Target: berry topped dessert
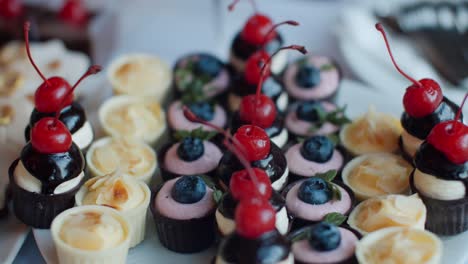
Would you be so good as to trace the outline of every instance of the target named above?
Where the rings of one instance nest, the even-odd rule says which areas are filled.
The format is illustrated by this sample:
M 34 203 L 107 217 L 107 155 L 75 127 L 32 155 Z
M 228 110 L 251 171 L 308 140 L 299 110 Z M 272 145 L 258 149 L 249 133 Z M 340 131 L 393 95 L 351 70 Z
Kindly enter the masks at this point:
M 415 168 L 411 182 L 413 191 L 418 193 L 427 207 L 427 219 L 426 228 L 437 234 L 444 235 L 454 235 L 468 230 L 468 126 L 460 121 L 461 109 L 468 96 L 467 93 L 459 110 L 454 119 L 455 120 L 445 121 L 435 125 L 416 153 L 414 160 Z
M 92 128 L 86 117 L 84 109 L 78 103 L 73 101 L 74 99 L 73 92 L 80 82 L 88 76 L 97 73 L 101 70 L 101 66 L 91 66 L 88 70 L 76 83 L 73 87 L 63 78 L 55 76 L 50 78 L 46 78 L 37 67 L 32 58 L 29 47 L 29 31 L 30 25 L 27 21 L 24 27 L 26 50 L 31 63 L 44 81 L 37 89 L 34 96 L 35 109 L 32 112 L 29 125 L 26 129 L 25 134 L 26 140 L 30 140 L 30 132 L 35 123 L 45 117 L 53 117 L 59 110 L 59 118 L 61 122 L 65 124 L 67 128 L 72 134 L 72 139 L 80 149 L 86 149 L 91 143 L 94 137 Z
M 271 54 L 281 46 L 283 45 L 283 39 L 276 29 L 281 23 L 275 25 L 269 17 L 258 12 L 254 0 L 250 0 L 255 12 L 247 21 L 243 28 L 235 37 L 231 45 L 230 58 L 230 63 L 237 72 L 243 72 L 246 68 L 246 61 L 252 54 L 259 50 L 263 50 L 270 54 Z M 271 70 L 274 74 L 278 74 L 283 71 L 287 63 L 287 57 L 285 52 L 280 52 L 273 60 Z M 231 12 L 240 0 L 236 0 L 228 7 Z
M 439 84 L 435 81 L 431 79 L 422 79 L 418 81 L 414 79 L 402 71 L 396 63 L 390 49 L 386 34 L 382 25 L 379 22 L 376 26 L 377 30 L 381 32 L 383 37 L 392 61 L 397 70 L 406 78 L 412 82 L 413 84 L 407 88 L 403 100 L 403 104 L 405 111 L 401 117 L 401 123 L 403 127 L 403 131 L 401 135 L 400 142 L 401 148 L 407 159 L 412 160 L 419 147 L 426 138 L 434 126 L 442 122 L 454 119 L 458 109 L 457 105 L 445 97 L 444 97 Z M 462 120 L 462 116 L 458 117 Z

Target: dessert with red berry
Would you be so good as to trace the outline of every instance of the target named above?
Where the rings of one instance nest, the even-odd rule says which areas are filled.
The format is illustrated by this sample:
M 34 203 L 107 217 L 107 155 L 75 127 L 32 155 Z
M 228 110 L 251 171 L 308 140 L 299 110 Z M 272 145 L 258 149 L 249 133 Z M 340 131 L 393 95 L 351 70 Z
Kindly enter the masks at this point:
M 433 127 L 431 131 L 416 153 L 414 160 L 415 167 L 411 179 L 411 187 L 413 192 L 417 192 L 423 201 L 427 208 L 427 217 L 426 228 L 435 233 L 441 235 L 454 235 L 468 230 L 468 126 L 460 121 L 461 109 L 467 98 L 468 94 L 466 94 L 460 109 L 453 120 L 446 121 L 439 123 Z
M 413 83 L 412 85 L 407 88 L 403 100 L 403 105 L 405 110 L 401 117 L 401 123 L 403 127 L 403 131 L 400 138 L 400 147 L 405 156 L 408 160 L 412 160 L 415 154 L 434 126 L 442 122 L 454 119 L 458 110 L 458 106 L 443 95 L 440 85 L 434 80 L 426 78 L 418 81 L 414 79 L 402 71 L 396 63 L 391 52 L 387 37 L 382 25 L 379 22 L 376 26 L 377 30 L 381 32 L 385 41 L 390 57 L 395 67 L 402 75 Z M 463 119 L 462 114 L 458 118 Z
M 231 44 L 230 59 L 230 63 L 237 72 L 242 73 L 246 68 L 246 62 L 251 55 L 260 50 L 264 50 L 269 54 L 271 54 L 281 46 L 283 45 L 283 39 L 276 29 L 281 23 L 275 25 L 269 17 L 263 14 L 258 12 L 254 0 L 251 0 L 252 6 L 254 7 L 255 13 L 248 19 L 243 28 L 235 37 Z M 282 72 L 287 63 L 287 52 L 281 52 L 273 58 L 271 70 L 273 74 L 278 74 Z M 231 12 L 240 0 L 236 0 L 228 7 Z
M 303 57 L 288 65 L 283 75 L 283 80 L 284 86 L 289 95 L 291 101 L 325 100 L 333 101 L 338 91 L 341 80 L 341 74 L 337 64 L 331 59 L 325 56 L 311 55 Z
M 75 143 L 80 149 L 84 150 L 93 142 L 94 135 L 91 124 L 87 121 L 85 111 L 79 103 L 74 101 L 73 91 L 81 81 L 90 75 L 98 73 L 101 69 L 100 66 L 95 65 L 90 67 L 86 73 L 81 77 L 73 87 L 64 79 L 57 76 L 46 78 L 37 67 L 31 56 L 29 45 L 29 29 L 30 25 L 27 21 L 24 26 L 26 49 L 29 60 L 44 81 L 37 89 L 34 96 L 35 109 L 32 112 L 29 124 L 26 128 L 25 133 L 26 140 L 29 141 L 30 139 L 31 128 L 40 120 L 45 117 L 54 117 L 58 111 L 60 121 L 65 124 L 67 128 L 72 134 L 72 138 Z

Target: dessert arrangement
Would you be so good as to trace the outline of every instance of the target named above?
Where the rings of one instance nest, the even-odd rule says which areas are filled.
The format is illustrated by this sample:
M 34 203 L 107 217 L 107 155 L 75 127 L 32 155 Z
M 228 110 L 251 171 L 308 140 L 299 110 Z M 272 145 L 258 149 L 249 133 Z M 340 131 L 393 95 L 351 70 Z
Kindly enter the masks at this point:
M 440 263 L 443 255 L 441 236 L 451 236 L 468 231 L 468 127 L 463 122 L 462 109 L 468 94 L 459 105 L 444 97 L 441 87 L 432 79 L 415 80 L 401 70 L 394 59 L 383 26 L 377 23 L 395 68 L 411 82 L 403 98 L 404 111 L 399 119 L 370 105 L 368 112 L 352 120 L 346 116 L 346 106 L 335 104 L 334 99 L 340 90 L 341 74 L 339 67 L 332 58 L 308 53 L 304 46 L 296 45 L 283 46 L 285 41 L 277 28 L 282 25 L 300 26 L 296 21 L 289 20 L 275 24 L 267 15 L 260 13 L 252 0 L 255 11 L 232 41 L 229 60 L 225 62 L 212 54 L 195 52 L 178 59 L 172 70 L 156 56 L 145 54 L 127 54 L 111 62 L 106 75 L 114 94 L 97 109 L 102 137 L 86 118 L 86 110 L 74 96 L 76 87 L 87 77 L 100 71 L 101 67 L 93 64 L 72 87 L 66 78 L 55 76 L 47 78 L 41 68 L 44 63 L 33 60 L 36 51 L 29 43 L 30 23 L 24 23 L 24 44 L 16 44 L 17 54 L 25 54 L 34 70 L 22 75 L 39 74 L 34 95 L 29 97 L 11 92 L 14 97 L 0 98 L 0 143 L 11 148 L 5 158 L 11 159 L 7 179 L 0 180 L 0 217 L 10 213 L 27 225 L 37 229 L 50 229 L 59 263 L 125 263 L 128 255 L 145 240 L 149 232 L 154 232 L 163 247 L 180 254 L 197 253 L 216 247 L 216 253 L 205 263 L 282 264 L 300 263 L 315 264 L 381 263 L 424 264 Z M 34 79 L 13 77 L 4 90 L 9 91 L 25 79 L 32 83 Z M 301 53 L 299 58 L 289 61 L 287 55 L 295 51 Z M 15 19 L 20 19 L 22 7 L 18 4 Z M 23 101 L 28 103 L 14 108 L 10 104 Z M 66 18 L 73 13 L 64 6 Z M 228 7 L 234 11 L 237 0 Z

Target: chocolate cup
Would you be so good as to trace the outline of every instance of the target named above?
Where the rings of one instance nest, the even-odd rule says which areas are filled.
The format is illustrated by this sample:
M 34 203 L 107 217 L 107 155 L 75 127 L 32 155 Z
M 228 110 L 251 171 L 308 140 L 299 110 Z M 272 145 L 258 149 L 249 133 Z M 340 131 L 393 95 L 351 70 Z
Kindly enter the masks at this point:
M 51 223 L 56 216 L 67 209 L 72 208 L 75 203 L 75 196 L 82 184 L 83 180 L 76 186 L 72 189 L 64 193 L 58 194 L 48 195 L 32 192 L 25 190 L 16 184 L 14 177 L 14 171 L 20 159 L 16 159 L 9 168 L 9 177 L 12 197 L 13 211 L 18 219 L 25 224 L 34 228 L 45 229 L 50 228 Z
M 179 253 L 193 253 L 200 252 L 214 245 L 216 236 L 215 225 L 215 216 L 216 206 L 205 216 L 201 218 L 196 218 L 184 220 L 172 219 L 161 214 L 155 207 L 155 198 L 160 189 L 161 185 L 156 192 L 153 192 L 150 203 L 150 207 L 156 228 L 158 238 L 163 246 L 172 251 Z
M 296 231 L 297 230 L 307 226 L 315 224 L 320 222 L 323 220 L 316 221 L 304 219 L 297 217 L 288 211 L 288 215 L 290 219 L 290 231 L 291 233 Z M 335 180 L 331 182 L 339 186 L 345 190 L 346 190 L 350 197 L 351 201 L 351 205 L 344 215 L 348 216 L 355 206 L 357 204 L 356 199 L 352 190 L 342 182 L 340 181 Z M 291 188 L 300 182 L 299 180 L 288 185 L 281 193 L 283 196 L 286 202 L 286 207 L 287 205 L 287 194 Z M 342 223 L 341 227 L 346 227 L 346 223 Z
M 466 196 L 462 199 L 446 201 L 432 198 L 425 195 L 417 189 L 414 183 L 414 169 L 410 177 L 410 184 L 412 192 L 417 193 L 427 207 L 427 215 L 425 227 L 428 230 L 436 234 L 444 236 L 450 236 L 458 234 L 468 230 L 468 197 Z

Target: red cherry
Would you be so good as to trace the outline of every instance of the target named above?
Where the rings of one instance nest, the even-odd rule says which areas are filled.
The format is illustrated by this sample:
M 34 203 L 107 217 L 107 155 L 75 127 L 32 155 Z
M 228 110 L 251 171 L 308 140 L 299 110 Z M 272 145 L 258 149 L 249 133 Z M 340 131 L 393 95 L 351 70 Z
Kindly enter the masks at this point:
M 276 220 L 275 211 L 271 205 L 268 200 L 256 198 L 253 198 L 245 200 L 241 200 L 235 211 L 236 230 L 238 234 L 246 238 L 255 239 L 259 237 L 263 234 L 275 229 L 275 222 Z
M 23 13 L 24 9 L 22 2 L 19 0 L 0 0 L 0 16 L 4 18 L 9 19 L 20 17 Z
M 259 83 L 262 75 L 262 69 L 265 64 L 269 59 L 270 58 L 269 54 L 265 51 L 263 50 L 259 50 L 251 55 L 247 60 L 245 66 L 245 68 L 244 77 L 248 84 L 255 85 Z M 265 71 L 266 78 L 267 77 L 271 74 L 270 69 L 270 65 L 267 65 Z
M 265 15 L 257 13 L 248 19 L 242 30 L 241 35 L 242 39 L 254 45 L 262 45 L 266 42 L 268 42 L 275 38 L 277 35 L 276 31 L 269 34 L 270 30 L 273 26 L 273 23 L 271 19 Z
M 65 100 L 64 105 L 70 105 L 73 100 L 73 93 L 69 93 L 72 89 L 71 85 L 64 79 L 60 77 L 52 77 L 46 80 L 48 81 L 42 83 L 38 88 L 35 93 L 34 100 L 36 109 L 40 112 L 47 113 L 52 113 L 58 111 L 66 95 L 68 96 Z
M 275 120 L 277 112 L 275 104 L 271 98 L 265 95 L 261 94 L 257 97 L 254 93 L 253 95 L 244 96 L 241 101 L 239 111 L 240 119 L 248 124 L 253 124 L 258 126 L 262 128 L 267 128 L 271 126 Z
M 410 86 L 407 89 L 403 99 L 403 104 L 406 112 L 411 116 L 417 118 L 423 117 L 432 113 L 435 111 L 442 101 L 443 99 L 442 91 L 438 83 L 431 79 L 423 79 L 419 81 L 415 80 L 400 69 L 395 60 L 391 51 L 390 47 L 385 31 L 383 27 L 380 23 L 375 24 L 377 31 L 380 31 L 383 37 L 392 62 L 399 73 L 412 82 L 414 84 Z
M 254 180 L 249 174 L 248 170 L 246 169 L 233 173 L 231 178 L 229 187 L 233 197 L 237 200 L 249 199 L 257 196 L 263 199 L 267 200 L 271 197 L 272 189 L 271 182 L 268 176 L 264 170 L 257 168 L 253 168 L 253 172 L 256 176 Z
M 240 144 L 239 148 L 242 148 L 242 151 L 245 157 L 248 161 L 255 161 L 263 159 L 269 155 L 271 145 L 269 137 L 263 129 L 257 126 L 253 125 L 245 125 L 241 126 L 233 136 Z
M 85 6 L 82 2 L 81 0 L 67 0 L 62 7 L 59 13 L 59 18 L 63 21 L 71 25 L 77 26 L 81 26 L 86 24 L 88 20 L 89 16 L 88 12 Z
M 31 143 L 34 148 L 41 153 L 49 154 L 60 153 L 68 151 L 72 144 L 72 138 L 71 134 L 67 128 L 62 122 L 55 118 L 51 117 L 46 117 L 41 119 L 35 123 L 31 130 Z

